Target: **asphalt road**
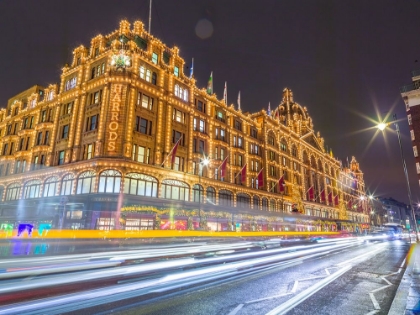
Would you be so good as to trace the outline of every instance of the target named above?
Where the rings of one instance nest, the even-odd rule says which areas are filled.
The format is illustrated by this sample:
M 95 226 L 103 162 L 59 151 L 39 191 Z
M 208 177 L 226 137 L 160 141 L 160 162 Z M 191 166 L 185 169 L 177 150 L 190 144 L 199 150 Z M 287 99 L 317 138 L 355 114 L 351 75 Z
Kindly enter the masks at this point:
M 404 263 L 409 247 L 407 243 L 400 241 L 363 244 L 296 263 L 286 267 L 281 265 L 273 269 L 223 282 L 216 281 L 194 287 L 189 287 L 145 298 L 134 298 L 86 310 L 77 314 L 151 314 L 155 315 L 180 314 L 186 315 L 213 314 L 235 315 L 256 314 L 338 314 L 342 315 L 377 314 L 387 314 L 405 268 Z

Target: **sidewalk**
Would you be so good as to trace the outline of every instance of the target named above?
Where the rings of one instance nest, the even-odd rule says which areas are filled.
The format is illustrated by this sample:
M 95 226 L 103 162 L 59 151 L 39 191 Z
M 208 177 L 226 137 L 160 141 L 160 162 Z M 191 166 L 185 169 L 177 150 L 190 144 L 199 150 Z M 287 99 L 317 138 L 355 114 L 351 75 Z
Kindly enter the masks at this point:
M 410 251 L 407 257 L 407 267 L 400 283 L 393 301 L 388 315 L 409 315 L 420 314 L 420 243 L 415 243 L 411 245 Z

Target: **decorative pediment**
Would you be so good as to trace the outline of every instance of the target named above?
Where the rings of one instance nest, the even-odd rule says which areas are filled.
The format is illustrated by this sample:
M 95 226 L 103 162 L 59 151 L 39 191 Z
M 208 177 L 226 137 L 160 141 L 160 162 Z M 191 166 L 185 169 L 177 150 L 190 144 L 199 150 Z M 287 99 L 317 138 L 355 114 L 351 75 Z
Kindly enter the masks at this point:
M 315 148 L 323 152 L 323 149 L 318 140 L 314 134 L 313 131 L 302 136 L 301 139 L 303 140 L 310 145 Z

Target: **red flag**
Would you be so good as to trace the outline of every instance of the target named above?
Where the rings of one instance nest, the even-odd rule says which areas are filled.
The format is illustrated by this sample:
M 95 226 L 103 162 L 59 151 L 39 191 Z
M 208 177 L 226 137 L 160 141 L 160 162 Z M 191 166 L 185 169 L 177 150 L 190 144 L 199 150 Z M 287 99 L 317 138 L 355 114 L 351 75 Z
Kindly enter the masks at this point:
M 313 201 L 314 199 L 314 188 L 312 185 L 308 190 L 307 192 L 308 200 Z
M 246 178 L 247 164 L 245 164 L 241 171 L 241 182 L 246 182 Z
M 320 194 L 321 200 L 323 202 L 327 201 L 326 200 L 325 189 L 323 189 Z
M 263 176 L 263 169 L 261 169 L 257 176 L 258 183 L 258 187 L 263 187 L 264 183 Z
M 227 162 L 227 156 L 222 163 L 220 167 L 221 171 L 221 178 L 224 178 L 225 177 Z
M 350 199 L 347 204 L 347 208 L 350 209 L 352 208 L 352 199 Z
M 284 192 L 285 191 L 285 187 L 286 185 L 284 179 L 284 174 L 279 180 L 278 184 L 279 186 L 279 190 L 280 192 Z
M 328 195 L 328 200 L 329 204 L 332 204 L 333 202 L 332 192 L 331 191 Z
M 177 149 L 179 145 L 179 143 L 182 137 L 180 137 L 173 148 L 171 152 L 172 152 L 171 155 L 172 153 L 171 160 L 171 164 L 173 164 L 175 160 Z
M 334 198 L 334 203 L 337 207 L 339 205 L 339 201 L 338 196 L 337 194 Z

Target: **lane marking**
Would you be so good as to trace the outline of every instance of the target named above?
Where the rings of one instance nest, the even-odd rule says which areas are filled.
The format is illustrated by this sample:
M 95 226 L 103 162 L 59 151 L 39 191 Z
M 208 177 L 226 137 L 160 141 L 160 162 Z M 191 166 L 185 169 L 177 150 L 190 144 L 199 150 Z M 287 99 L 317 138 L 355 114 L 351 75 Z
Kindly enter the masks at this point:
M 296 295 L 284 303 L 275 308 L 265 315 L 275 315 L 284 314 L 291 310 L 324 287 L 338 278 L 351 269 L 352 268 L 351 264 L 342 268 L 331 275 L 323 279 L 314 285 Z
M 369 293 L 369 295 L 371 299 L 376 310 L 380 310 L 381 309 L 378 302 L 377 301 L 374 295 L 372 294 L 374 293 Z
M 295 293 L 297 289 L 299 281 L 296 280 L 294 283 L 293 287 L 291 291 L 293 293 Z
M 392 283 L 384 277 L 388 276 L 389 275 L 385 275 L 387 276 L 382 276 L 381 279 L 382 279 L 387 283 L 389 284 L 387 285 L 392 285 Z
M 236 308 L 231 311 L 228 315 L 236 315 L 239 311 L 244 305 L 245 304 L 239 304 Z
M 374 310 L 370 312 L 364 315 L 373 315 L 378 313 L 380 311 L 378 310 Z

